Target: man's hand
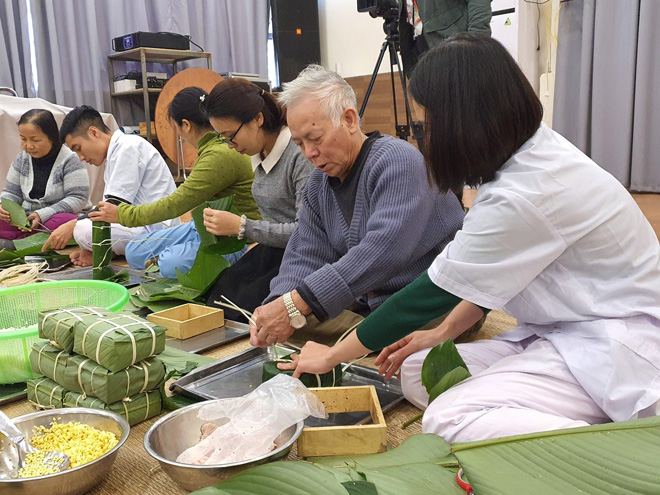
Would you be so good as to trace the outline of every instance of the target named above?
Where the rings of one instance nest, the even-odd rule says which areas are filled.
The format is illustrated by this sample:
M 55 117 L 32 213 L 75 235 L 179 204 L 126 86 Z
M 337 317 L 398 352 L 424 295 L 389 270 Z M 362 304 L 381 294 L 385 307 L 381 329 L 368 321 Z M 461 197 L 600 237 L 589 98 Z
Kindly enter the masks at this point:
M 278 363 L 278 369 L 283 370 L 294 370 L 293 377 L 298 378 L 304 373 L 322 374 L 331 371 L 339 362 L 334 362 L 332 348 L 309 340 L 303 347 L 299 354 L 292 354 L 292 363 Z
M 75 219 L 61 225 L 51 233 L 49 237 L 42 247 L 42 251 L 45 251 L 49 249 L 63 249 L 73 237 L 74 230 L 77 220 Z
M 36 212 L 32 212 L 27 218 L 28 221 L 31 222 L 31 227 L 33 230 L 36 229 L 42 225 L 41 223 L 41 219 L 38 213 Z
M 10 223 L 11 217 L 10 219 L 10 214 L 0 206 L 0 220 Z
M 89 218 L 93 221 L 102 221 L 110 223 L 119 223 L 118 212 L 118 206 L 114 204 L 102 201 L 98 205 L 98 211 L 93 211 L 88 214 Z
M 230 212 L 205 208 L 203 212 L 204 224 L 208 232 L 218 236 L 228 236 L 237 235 L 239 232 L 241 217 Z
M 257 326 L 250 324 L 250 341 L 253 346 L 262 347 L 279 343 L 284 342 L 293 334 L 295 330 L 290 324 L 289 316 L 281 296 L 273 301 L 256 309 L 252 317 Z

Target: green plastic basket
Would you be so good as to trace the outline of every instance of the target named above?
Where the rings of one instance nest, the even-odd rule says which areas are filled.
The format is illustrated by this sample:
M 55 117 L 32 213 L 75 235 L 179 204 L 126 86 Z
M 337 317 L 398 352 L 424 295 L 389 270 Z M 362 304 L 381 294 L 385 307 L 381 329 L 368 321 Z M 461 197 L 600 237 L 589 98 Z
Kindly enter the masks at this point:
M 47 282 L 0 289 L 0 384 L 7 384 L 23 382 L 36 376 L 32 371 L 29 362 L 29 353 L 33 343 L 39 341 L 37 324 L 39 312 L 44 311 L 83 306 L 98 306 L 113 311 L 120 311 L 129 299 L 129 294 L 126 288 L 113 282 L 89 280 Z M 16 328 L 19 330 L 1 331 L 8 328 Z

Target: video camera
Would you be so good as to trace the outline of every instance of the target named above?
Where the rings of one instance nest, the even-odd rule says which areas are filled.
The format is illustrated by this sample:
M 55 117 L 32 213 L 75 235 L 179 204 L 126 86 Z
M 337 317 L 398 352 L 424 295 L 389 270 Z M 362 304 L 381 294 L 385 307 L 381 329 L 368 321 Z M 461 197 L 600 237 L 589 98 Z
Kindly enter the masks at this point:
M 368 12 L 372 18 L 383 17 L 386 21 L 397 19 L 399 15 L 399 4 L 398 0 L 357 0 L 357 8 L 358 12 Z

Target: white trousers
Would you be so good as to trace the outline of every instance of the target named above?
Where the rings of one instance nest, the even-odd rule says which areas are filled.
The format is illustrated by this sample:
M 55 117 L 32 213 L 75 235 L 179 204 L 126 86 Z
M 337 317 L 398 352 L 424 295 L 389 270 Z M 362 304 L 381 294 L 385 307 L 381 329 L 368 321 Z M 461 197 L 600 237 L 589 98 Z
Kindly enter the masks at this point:
M 401 371 L 401 379 L 405 397 L 419 408 L 425 409 L 421 431 L 441 435 L 448 443 L 472 441 L 549 430 L 569 428 L 611 421 L 581 387 L 551 343 L 541 338 L 531 337 L 521 342 L 509 342 L 501 340 L 484 340 L 456 345 L 471 373 L 471 377 L 448 390 L 428 405 L 429 396 L 421 382 L 421 370 L 423 362 L 430 349 L 419 351 L 404 361 Z
M 111 229 L 112 249 L 113 253 L 124 256 L 127 243 L 136 237 L 147 232 L 146 227 L 139 227 L 131 228 L 123 226 L 121 224 L 111 223 Z M 92 221 L 88 218 L 77 221 L 74 231 L 74 238 L 82 250 L 92 251 Z

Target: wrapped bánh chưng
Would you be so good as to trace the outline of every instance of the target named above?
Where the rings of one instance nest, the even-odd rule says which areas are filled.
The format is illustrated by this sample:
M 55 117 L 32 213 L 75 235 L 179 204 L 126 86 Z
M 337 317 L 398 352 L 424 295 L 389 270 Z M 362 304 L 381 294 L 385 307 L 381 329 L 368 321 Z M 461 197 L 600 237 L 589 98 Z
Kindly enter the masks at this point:
M 117 372 L 147 358 L 161 353 L 165 349 L 166 329 L 131 314 L 115 314 L 108 317 L 87 316 L 74 325 L 74 353 L 86 356 L 112 372 Z
M 111 372 L 101 365 L 87 357 L 74 354 L 67 362 L 63 383 L 69 390 L 100 398 L 104 403 L 112 403 L 136 394 L 156 389 L 160 386 L 165 376 L 165 366 L 163 362 L 154 357 L 146 359 L 116 372 Z

